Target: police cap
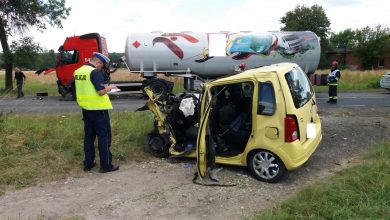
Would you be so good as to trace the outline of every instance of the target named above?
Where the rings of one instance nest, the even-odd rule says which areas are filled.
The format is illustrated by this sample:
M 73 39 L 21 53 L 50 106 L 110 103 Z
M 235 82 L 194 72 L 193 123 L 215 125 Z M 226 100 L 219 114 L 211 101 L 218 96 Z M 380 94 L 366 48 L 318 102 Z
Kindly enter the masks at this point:
M 100 53 L 96 52 L 93 52 L 93 56 L 97 58 L 102 61 L 103 64 L 105 64 L 111 61 L 110 60 L 110 59 L 104 55 Z

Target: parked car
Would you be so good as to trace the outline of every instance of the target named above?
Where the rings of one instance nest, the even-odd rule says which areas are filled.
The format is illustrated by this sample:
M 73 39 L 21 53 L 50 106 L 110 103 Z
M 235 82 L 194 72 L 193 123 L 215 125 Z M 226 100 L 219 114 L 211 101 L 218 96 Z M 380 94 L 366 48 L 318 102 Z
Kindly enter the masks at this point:
M 384 75 L 383 75 L 380 81 L 380 87 L 385 89 L 390 90 L 390 71 L 389 71 Z
M 298 65 L 290 63 L 282 63 L 250 70 L 232 76 L 205 83 L 202 87 L 201 93 L 195 94 L 186 93 L 168 96 L 166 100 L 162 102 L 157 100 L 150 89 L 145 90 L 149 97 L 148 106 L 155 116 L 154 129 L 145 139 L 145 150 L 158 157 L 183 156 L 197 158 L 196 171 L 201 178 L 209 177 L 216 164 L 214 163 L 248 167 L 256 179 L 267 182 L 278 182 L 287 171 L 295 169 L 306 162 L 318 146 L 322 138 L 320 117 L 317 113 L 315 93 L 306 75 Z

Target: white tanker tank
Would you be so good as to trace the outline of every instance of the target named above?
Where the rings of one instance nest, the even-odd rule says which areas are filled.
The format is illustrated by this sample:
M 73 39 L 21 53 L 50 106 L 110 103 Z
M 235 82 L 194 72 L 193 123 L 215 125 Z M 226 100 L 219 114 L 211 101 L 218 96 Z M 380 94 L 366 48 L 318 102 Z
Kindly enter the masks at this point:
M 174 33 L 164 33 L 160 32 L 144 33 L 134 33 L 127 36 L 124 60 L 131 72 L 137 72 L 142 73 L 145 78 L 153 77 L 158 73 L 164 73 L 168 75 L 182 74 L 186 73 L 191 75 L 194 74 L 204 79 L 212 79 L 223 76 L 237 73 L 244 65 L 246 70 L 281 62 L 291 62 L 296 63 L 308 74 L 314 73 L 319 64 L 320 54 L 320 46 L 319 39 L 315 33 L 308 31 L 301 31 L 299 32 L 277 32 L 255 33 L 248 32 L 232 33 L 228 32 L 218 33 L 194 33 L 190 32 Z

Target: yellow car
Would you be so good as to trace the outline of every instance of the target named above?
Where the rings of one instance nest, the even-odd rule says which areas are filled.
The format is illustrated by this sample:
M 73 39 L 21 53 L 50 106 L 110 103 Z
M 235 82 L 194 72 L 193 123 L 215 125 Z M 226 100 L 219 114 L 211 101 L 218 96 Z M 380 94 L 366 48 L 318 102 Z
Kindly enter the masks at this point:
M 276 182 L 280 180 L 287 170 L 292 170 L 305 163 L 318 146 L 322 138 L 320 118 L 317 113 L 315 93 L 306 75 L 298 65 L 290 63 L 282 63 L 246 71 L 242 73 L 203 84 L 201 94 L 184 93 L 176 96 L 168 96 L 166 100 L 162 102 L 157 100 L 149 89 L 145 90 L 149 97 L 148 108 L 155 114 L 155 129 L 145 138 L 145 150 L 159 157 L 176 156 L 197 157 L 196 167 L 198 175 L 202 178 L 209 175 L 216 163 L 241 166 L 247 166 L 256 179 L 267 182 Z

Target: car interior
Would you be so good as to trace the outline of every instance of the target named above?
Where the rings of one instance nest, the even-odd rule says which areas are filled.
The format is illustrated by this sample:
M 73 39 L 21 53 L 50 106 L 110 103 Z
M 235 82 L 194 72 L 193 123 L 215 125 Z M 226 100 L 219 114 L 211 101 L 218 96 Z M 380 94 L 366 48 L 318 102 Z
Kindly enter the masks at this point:
M 252 81 L 212 87 L 211 89 L 211 109 L 209 117 L 209 134 L 212 138 L 211 139 L 214 143 L 216 155 L 230 157 L 241 153 L 245 150 L 252 128 L 252 111 L 253 85 Z M 173 135 L 176 141 L 175 150 L 179 152 L 188 152 L 196 149 L 196 144 L 199 126 L 200 110 L 200 104 L 199 97 L 193 94 L 188 93 L 184 93 L 176 96 L 172 95 L 168 96 L 164 110 L 167 114 L 166 121 L 171 127 Z M 189 116 L 185 117 L 183 113 L 179 108 L 181 101 L 185 99 L 192 99 L 195 106 L 194 114 Z
M 247 144 L 252 128 L 252 109 L 253 87 L 253 82 L 245 82 L 243 83 L 238 83 L 220 86 L 211 87 L 212 99 L 212 107 L 209 118 L 210 134 L 211 135 L 216 147 L 216 155 L 223 156 L 234 156 L 243 152 Z

